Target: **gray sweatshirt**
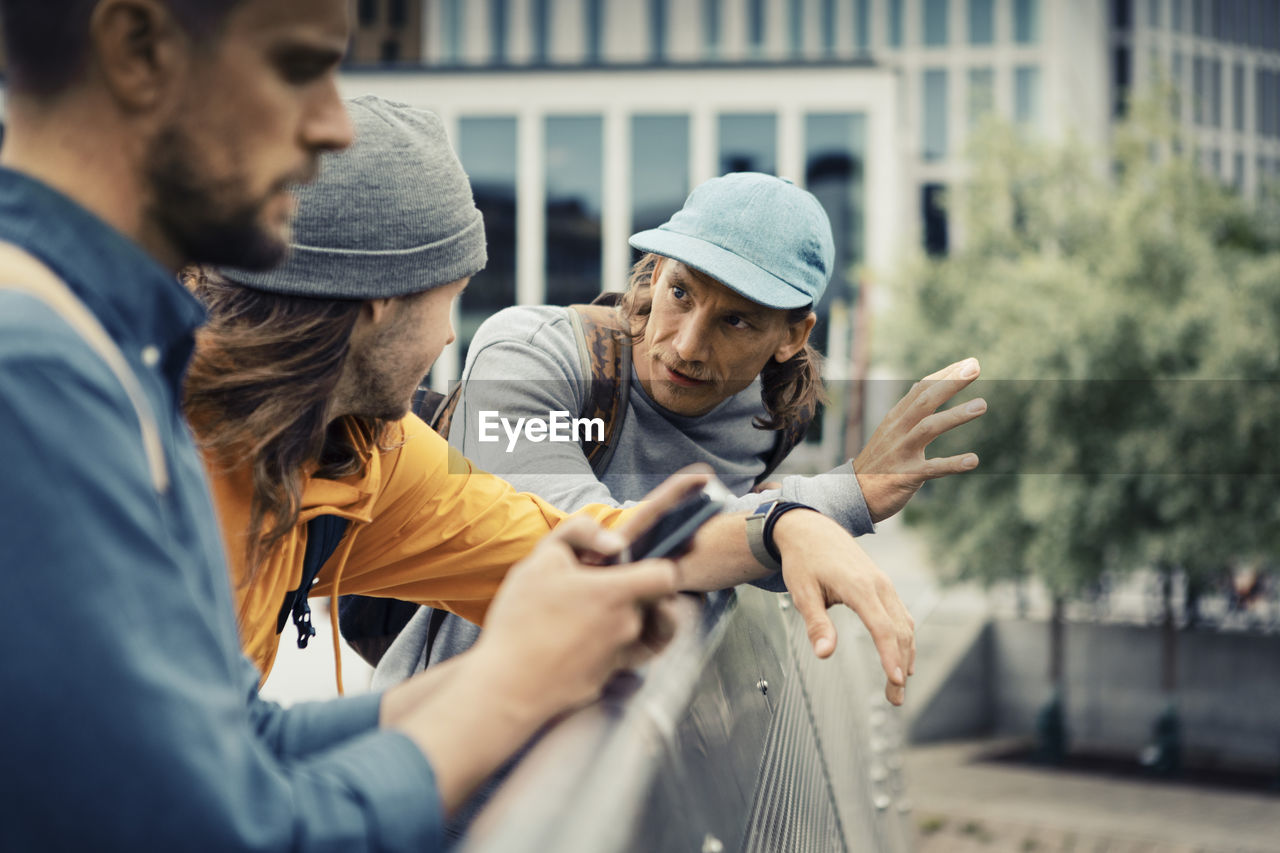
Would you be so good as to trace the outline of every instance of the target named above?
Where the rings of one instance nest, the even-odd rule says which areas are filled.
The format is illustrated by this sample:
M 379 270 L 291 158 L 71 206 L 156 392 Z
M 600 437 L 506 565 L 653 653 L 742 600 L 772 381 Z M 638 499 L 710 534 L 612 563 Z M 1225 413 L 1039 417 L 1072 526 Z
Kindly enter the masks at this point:
M 520 418 L 548 421 L 553 411 L 578 418 L 591 380 L 584 368 L 566 307 L 523 306 L 504 309 L 484 322 L 472 341 L 463 372 L 463 392 L 450 429 L 450 442 L 481 468 L 506 479 L 518 489 L 535 493 L 570 513 L 590 503 L 626 506 L 636 502 L 678 468 L 697 462 L 707 462 L 730 490 L 741 496 L 727 511 L 746 512 L 775 497 L 807 504 L 835 520 L 856 536 L 874 530 L 850 462 L 818 476 L 782 478 L 780 490 L 750 493 L 755 480 L 764 469 L 774 442 L 774 432 L 754 428 L 752 418 L 764 414 L 759 379 L 702 417 L 684 417 L 662 408 L 649 397 L 633 372 L 627 409 L 612 461 L 598 480 L 569 427 L 559 430 L 567 440 L 531 439 L 523 428 L 515 435 Z M 384 656 L 374 676 L 375 688 L 396 683 L 428 665 L 454 656 L 472 645 L 480 629 L 453 615 L 444 620 L 430 649 L 426 648 L 430 610 L 423 607 Z M 778 574 L 756 584 L 777 591 L 785 589 Z

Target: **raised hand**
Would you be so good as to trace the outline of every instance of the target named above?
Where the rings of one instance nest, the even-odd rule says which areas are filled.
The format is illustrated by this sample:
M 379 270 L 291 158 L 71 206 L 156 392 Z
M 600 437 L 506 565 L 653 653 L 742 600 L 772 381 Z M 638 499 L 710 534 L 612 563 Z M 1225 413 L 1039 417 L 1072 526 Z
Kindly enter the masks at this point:
M 977 454 L 969 453 L 948 457 L 926 458 L 925 449 L 937 437 L 982 415 L 987 409 L 986 401 L 980 398 L 938 413 L 939 408 L 979 376 L 980 366 L 976 358 L 968 358 L 927 376 L 915 384 L 883 419 L 853 463 L 854 469 L 872 520 L 878 522 L 898 513 L 925 481 L 975 469 L 979 462 Z

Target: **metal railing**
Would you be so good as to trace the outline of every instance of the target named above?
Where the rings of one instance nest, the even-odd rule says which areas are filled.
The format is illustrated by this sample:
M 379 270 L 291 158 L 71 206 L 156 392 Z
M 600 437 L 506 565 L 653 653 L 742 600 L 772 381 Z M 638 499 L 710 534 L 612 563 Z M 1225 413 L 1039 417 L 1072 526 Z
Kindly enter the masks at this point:
M 904 851 L 910 849 L 906 799 L 901 772 L 901 727 L 882 695 L 878 658 L 857 617 L 842 607 L 831 611 L 841 638 L 835 655 L 823 662 L 814 657 L 803 624 L 787 598 L 744 586 L 736 592 L 682 601 L 680 628 L 670 647 L 641 674 L 613 683 L 604 699 L 562 720 L 545 734 L 477 818 L 462 846 L 465 851 L 554 851 L 558 853 L 626 851 Z

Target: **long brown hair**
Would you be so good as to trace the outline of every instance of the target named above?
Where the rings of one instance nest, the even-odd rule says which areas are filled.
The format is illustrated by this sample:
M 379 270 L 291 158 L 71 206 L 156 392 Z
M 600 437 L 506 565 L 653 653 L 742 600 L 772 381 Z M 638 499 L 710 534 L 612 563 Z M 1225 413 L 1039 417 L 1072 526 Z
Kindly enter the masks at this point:
M 277 295 L 242 286 L 205 267 L 191 267 L 182 272 L 183 282 L 207 308 L 210 320 L 197 335 L 197 346 L 186 377 L 183 406 L 203 451 L 217 463 L 233 469 L 251 461 L 253 490 L 246 560 L 251 572 L 298 520 L 303 486 L 308 475 L 334 479 L 360 472 L 364 461 L 351 435 L 381 444 L 386 438 L 388 422 L 351 416 L 329 423 L 329 401 L 340 377 L 362 302 Z
M 753 425 L 759 429 L 780 430 L 811 420 L 819 404 L 824 404 L 829 400 L 821 377 L 822 355 L 807 340 L 802 350 L 784 363 L 770 358 L 761 372 L 762 387 L 761 396 L 768 417 L 753 419 Z M 648 252 L 633 266 L 627 288 L 617 307 L 620 316 L 632 331 L 633 340 L 637 342 L 642 339 L 652 307 L 651 285 L 654 272 L 663 256 Z M 788 310 L 786 320 L 789 325 L 803 322 L 812 312 L 812 305 Z

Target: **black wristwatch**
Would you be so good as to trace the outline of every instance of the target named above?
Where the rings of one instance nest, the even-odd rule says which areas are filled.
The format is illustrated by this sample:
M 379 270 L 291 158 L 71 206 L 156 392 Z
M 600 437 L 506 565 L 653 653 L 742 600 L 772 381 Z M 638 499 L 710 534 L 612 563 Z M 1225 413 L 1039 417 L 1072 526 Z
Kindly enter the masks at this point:
M 778 519 L 787 512 L 797 509 L 814 509 L 804 504 L 776 499 L 760 505 L 747 519 L 746 524 L 747 541 L 752 554 L 760 564 L 776 572 L 782 569 L 781 557 L 773 537 L 773 531 Z

